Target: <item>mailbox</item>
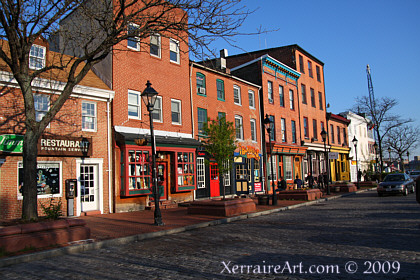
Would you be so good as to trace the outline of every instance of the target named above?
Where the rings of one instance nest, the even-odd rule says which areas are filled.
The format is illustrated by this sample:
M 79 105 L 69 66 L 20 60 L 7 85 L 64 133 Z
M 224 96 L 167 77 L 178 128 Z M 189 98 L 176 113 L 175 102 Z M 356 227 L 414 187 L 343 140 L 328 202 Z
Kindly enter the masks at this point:
M 77 180 L 75 179 L 68 179 L 65 181 L 66 193 L 66 199 L 74 199 L 76 196 L 77 198 Z

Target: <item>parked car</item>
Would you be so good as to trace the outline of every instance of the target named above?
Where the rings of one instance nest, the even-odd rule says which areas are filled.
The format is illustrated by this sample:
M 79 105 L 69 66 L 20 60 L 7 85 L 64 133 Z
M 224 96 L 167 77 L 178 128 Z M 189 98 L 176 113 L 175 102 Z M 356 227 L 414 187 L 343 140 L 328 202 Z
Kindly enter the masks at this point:
M 408 171 L 410 172 L 408 173 L 411 178 L 412 178 L 415 182 L 418 176 L 419 178 L 420 174 L 420 170 L 410 170 L 412 171 Z
M 414 193 L 415 183 L 413 179 L 408 175 L 404 173 L 395 173 L 393 174 L 389 174 L 384 178 L 383 182 L 381 182 L 377 188 L 378 196 L 382 196 L 385 194 L 402 194 L 406 196 L 409 192 Z

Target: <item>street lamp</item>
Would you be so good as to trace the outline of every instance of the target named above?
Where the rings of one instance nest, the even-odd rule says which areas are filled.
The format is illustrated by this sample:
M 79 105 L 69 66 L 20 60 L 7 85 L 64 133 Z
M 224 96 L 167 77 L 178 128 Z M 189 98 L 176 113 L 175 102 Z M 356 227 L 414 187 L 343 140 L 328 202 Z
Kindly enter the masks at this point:
M 389 146 L 388 149 L 387 148 L 389 155 L 389 172 L 391 172 L 391 149 Z
M 271 125 L 273 122 L 267 113 L 263 122 L 263 123 L 267 131 L 269 139 L 269 142 L 270 158 L 271 156 L 270 161 L 271 172 L 270 177 L 272 182 L 273 196 L 272 201 L 272 205 L 277 205 L 277 196 L 276 196 L 274 180 L 273 173 L 274 169 L 273 164 L 272 151 L 271 134 L 272 130 Z
M 329 167 L 329 160 L 326 146 L 327 134 L 327 133 L 324 128 L 323 128 L 320 134 L 321 134 L 322 140 L 324 143 L 325 162 L 326 168 L 326 172 L 327 178 L 326 182 L 324 182 L 326 185 L 326 189 L 327 195 L 330 195 L 329 182 L 329 172 L 330 174 Z
M 373 146 L 375 153 L 375 171 L 378 172 L 378 158 L 377 156 L 378 144 L 375 142 Z
M 164 224 L 162 220 L 162 217 L 159 205 L 159 196 L 157 180 L 156 159 L 156 146 L 153 125 L 152 112 L 157 98 L 158 92 L 151 87 L 150 81 L 147 81 L 146 88 L 141 95 L 143 101 L 146 106 L 149 113 L 150 127 L 151 138 L 152 156 L 152 189 L 155 203 L 154 218 L 154 224 L 158 226 L 163 226 Z
M 359 170 L 358 166 L 357 151 L 357 145 L 358 141 L 356 137 L 354 136 L 353 140 L 352 141 L 353 144 L 355 148 L 356 164 L 356 168 L 357 174 L 356 172 L 357 178 L 357 189 L 360 189 L 360 185 Z
M 408 163 L 407 168 L 409 171 L 410 167 L 409 154 L 410 154 L 408 150 L 407 153 L 407 157 Z

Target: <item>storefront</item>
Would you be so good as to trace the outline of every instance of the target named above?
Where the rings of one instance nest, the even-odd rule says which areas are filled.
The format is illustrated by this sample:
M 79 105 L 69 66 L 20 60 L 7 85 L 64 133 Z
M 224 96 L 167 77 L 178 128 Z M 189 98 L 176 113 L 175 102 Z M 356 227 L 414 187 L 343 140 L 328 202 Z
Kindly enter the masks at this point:
M 330 164 L 331 172 L 331 180 L 332 182 L 339 181 L 348 181 L 350 180 L 350 176 L 349 153 L 349 148 L 345 147 L 337 147 L 331 146 L 331 149 L 329 155 Z
M 238 143 L 238 148 L 234 155 L 234 181 L 235 191 L 237 195 L 246 194 L 251 194 L 263 191 L 262 185 L 261 168 L 261 161 L 262 155 L 260 154 L 260 150 L 250 145 L 246 146 Z
M 129 211 L 131 206 L 138 210 L 142 210 L 151 205 L 153 198 L 151 186 L 152 176 L 150 136 L 146 135 L 133 134 L 120 131 L 116 133 L 116 160 L 117 190 L 116 207 L 116 212 Z M 197 188 L 196 167 L 196 149 L 200 143 L 193 139 L 169 137 L 170 136 L 156 136 L 156 163 L 160 201 L 167 203 L 174 203 L 193 200 L 193 191 Z

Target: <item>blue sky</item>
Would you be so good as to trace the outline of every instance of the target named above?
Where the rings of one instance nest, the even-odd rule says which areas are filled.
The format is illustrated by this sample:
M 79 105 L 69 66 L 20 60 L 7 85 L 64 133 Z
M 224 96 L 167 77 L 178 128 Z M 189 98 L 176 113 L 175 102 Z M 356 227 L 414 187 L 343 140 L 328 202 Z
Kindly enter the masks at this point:
M 375 97 L 395 97 L 399 103 L 393 112 L 407 118 L 415 118 L 415 125 L 420 126 L 420 102 L 418 82 L 420 78 L 420 0 L 354 0 L 350 1 L 340 0 L 295 0 L 291 1 L 277 0 L 244 0 L 243 4 L 251 10 L 259 9 L 250 16 L 241 28 L 241 32 L 256 32 L 260 26 L 265 29 L 280 29 L 273 33 L 251 36 L 236 37 L 236 44 L 246 51 L 296 44 L 324 62 L 324 70 L 327 101 L 330 105 L 329 112 L 338 113 L 351 108 L 355 103 L 356 96 L 368 95 L 366 65 L 370 64 Z M 230 56 L 244 51 L 228 45 L 222 39 L 211 46 L 217 50 L 227 48 Z M 411 155 L 420 155 L 420 148 L 410 151 Z

